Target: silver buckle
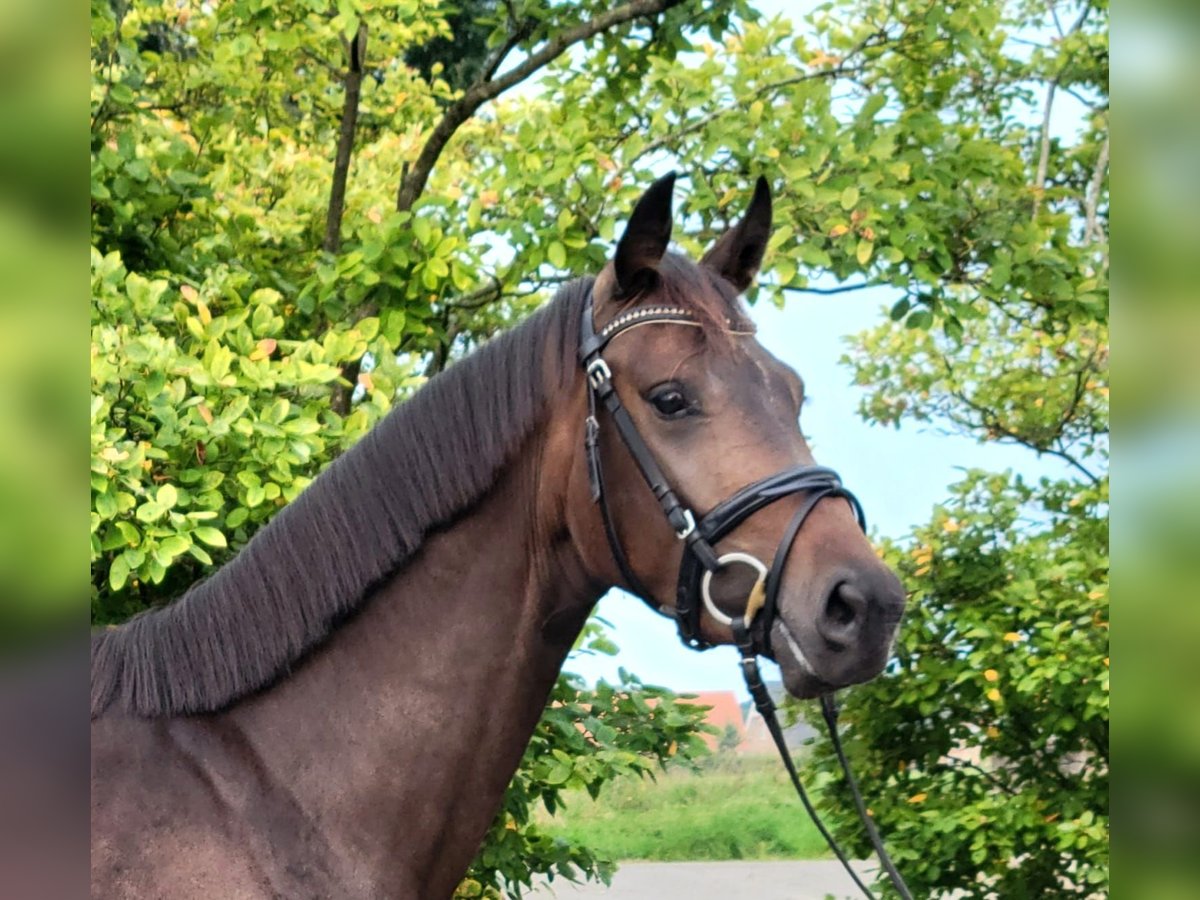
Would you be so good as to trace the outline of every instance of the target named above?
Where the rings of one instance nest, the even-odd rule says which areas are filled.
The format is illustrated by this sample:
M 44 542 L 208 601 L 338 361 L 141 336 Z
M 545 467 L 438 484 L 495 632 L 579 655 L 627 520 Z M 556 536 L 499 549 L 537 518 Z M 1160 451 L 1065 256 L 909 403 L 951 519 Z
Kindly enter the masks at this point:
M 683 513 L 685 524 L 683 528 L 675 531 L 677 539 L 684 540 L 692 534 L 696 529 L 696 525 L 693 513 L 690 509 L 684 508 Z
M 610 369 L 605 361 L 602 357 L 596 357 L 587 367 L 586 372 L 589 383 L 593 389 L 598 389 L 602 386 L 604 382 L 611 380 L 612 374 Z

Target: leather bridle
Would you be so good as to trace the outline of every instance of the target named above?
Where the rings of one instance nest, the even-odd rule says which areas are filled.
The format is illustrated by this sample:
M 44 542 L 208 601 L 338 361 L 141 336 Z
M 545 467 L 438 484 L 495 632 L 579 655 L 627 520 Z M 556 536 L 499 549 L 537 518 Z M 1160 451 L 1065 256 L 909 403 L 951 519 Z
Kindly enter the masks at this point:
M 652 606 L 662 609 L 631 567 L 619 537 L 605 491 L 600 449 L 598 407 L 603 406 L 673 530 L 684 545 L 673 610 L 681 640 L 692 649 L 703 650 L 713 645 L 701 637 L 701 609 L 706 607 L 715 620 L 733 629 L 736 642 L 749 655 L 772 655 L 769 634 L 778 613 L 778 595 L 788 554 L 804 522 L 824 497 L 845 497 L 863 529 L 866 522 L 860 502 L 841 483 L 835 471 L 816 465 L 797 465 L 747 485 L 699 517 L 679 499 L 650 448 L 642 438 L 614 386 L 612 372 L 601 353 L 614 338 L 633 328 L 651 324 L 676 324 L 701 327 L 694 314 L 685 308 L 666 306 L 637 307 L 616 317 L 597 333 L 593 319 L 593 303 L 590 295 L 581 318 L 579 358 L 587 376 L 588 396 L 585 442 L 592 499 L 599 504 L 610 549 L 627 588 Z M 740 552 L 719 555 L 713 546 L 762 508 L 801 492 L 806 496 L 787 526 L 769 567 L 753 556 Z M 720 610 L 712 599 L 709 586 L 715 573 L 732 564 L 748 565 L 758 576 L 742 615 L 733 617 Z M 760 621 L 757 635 L 751 626 Z
M 585 447 L 592 499 L 599 505 L 609 548 L 627 588 L 656 609 L 675 618 L 681 640 L 692 649 L 703 650 L 713 646 L 701 636 L 702 605 L 718 623 L 728 626 L 741 653 L 741 667 L 748 689 L 773 738 L 805 808 L 853 880 L 867 897 L 874 897 L 851 866 L 844 852 L 821 822 L 800 781 L 775 714 L 775 705 L 759 671 L 758 655 L 773 657 L 769 634 L 779 613 L 778 595 L 788 554 L 803 524 L 821 500 L 830 497 L 843 497 L 850 505 L 861 528 L 867 528 L 862 506 L 831 469 L 814 465 L 798 465 L 748 484 L 697 519 L 695 512 L 681 501 L 615 390 L 612 371 L 602 354 L 612 339 L 633 328 L 657 323 L 702 327 L 694 314 L 686 308 L 662 305 L 635 307 L 618 315 L 597 332 L 594 326 L 593 296 L 590 292 L 581 315 L 578 357 L 587 379 L 588 414 L 585 423 Z M 619 537 L 605 490 L 599 439 L 599 407 L 603 406 L 672 529 L 684 545 L 673 609 L 659 605 L 632 568 Z M 714 545 L 761 509 L 796 493 L 805 495 L 785 530 L 769 567 L 752 555 L 738 551 L 719 555 Z M 836 708 L 831 695 L 824 695 L 821 704 L 837 754 L 847 776 L 861 819 L 888 875 L 903 899 L 912 897 L 884 849 L 845 758 L 836 729 Z M 747 565 L 758 574 L 741 615 L 727 615 L 712 600 L 710 585 L 714 575 L 731 564 Z

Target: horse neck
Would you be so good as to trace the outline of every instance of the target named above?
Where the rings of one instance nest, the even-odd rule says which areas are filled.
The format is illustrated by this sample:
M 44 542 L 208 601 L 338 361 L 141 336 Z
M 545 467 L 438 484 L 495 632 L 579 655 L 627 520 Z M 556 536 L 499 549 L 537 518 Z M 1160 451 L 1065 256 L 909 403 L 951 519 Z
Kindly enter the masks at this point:
M 451 526 L 429 537 L 416 555 L 316 652 L 277 686 L 232 708 L 227 714 L 265 766 L 312 819 L 323 823 L 336 854 L 353 861 L 359 873 L 372 871 L 362 890 L 393 895 L 416 877 L 423 897 L 448 895 L 469 862 L 498 807 L 563 662 L 600 591 L 587 577 L 560 520 L 570 466 L 548 450 L 546 436 L 536 437 L 483 500 Z

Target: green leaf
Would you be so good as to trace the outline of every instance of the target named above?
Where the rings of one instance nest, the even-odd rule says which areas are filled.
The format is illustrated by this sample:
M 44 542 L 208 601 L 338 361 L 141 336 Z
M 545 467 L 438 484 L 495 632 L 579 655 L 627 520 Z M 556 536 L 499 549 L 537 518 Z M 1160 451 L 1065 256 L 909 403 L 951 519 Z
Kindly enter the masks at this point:
M 918 310 L 911 313 L 907 318 L 906 325 L 909 329 L 927 329 L 931 326 L 933 319 L 932 313 L 928 310 Z
M 141 535 L 137 528 L 131 523 L 124 521 L 118 521 L 114 525 L 128 546 L 135 546 L 141 542 Z
M 158 489 L 155 496 L 156 501 L 158 505 L 168 510 L 174 507 L 178 501 L 178 494 L 176 488 L 172 485 L 168 483 L 164 483 Z
M 210 526 L 199 526 L 192 530 L 192 535 L 207 545 L 218 548 L 223 548 L 227 546 L 227 542 L 224 534 L 219 530 Z
M 565 268 L 567 257 L 566 250 L 562 243 L 555 241 L 549 245 L 547 252 L 547 256 L 550 263 L 556 268 L 561 269 Z
M 176 534 L 164 538 L 158 545 L 157 552 L 169 560 L 186 552 L 191 545 L 191 541 L 184 536 Z
M 130 568 L 125 556 L 123 554 L 114 558 L 110 567 L 108 581 L 110 588 L 114 591 L 120 591 L 124 586 L 130 573 Z
M 100 516 L 105 519 L 113 519 L 118 513 L 118 506 L 116 497 L 107 491 L 94 496 L 93 507 Z
M 188 548 L 188 553 L 200 562 L 209 566 L 213 565 L 213 561 L 210 555 L 202 548 L 195 544 L 191 544 Z
M 860 198 L 859 187 L 852 185 L 842 190 L 840 197 L 840 202 L 843 209 L 848 211 L 854 209 L 858 203 Z
M 365 340 L 371 341 L 378 335 L 380 328 L 380 319 L 377 317 L 369 317 L 361 320 L 357 323 L 355 327 Z
M 573 771 L 572 765 L 568 762 L 564 762 L 558 761 L 550 767 L 543 780 L 548 784 L 553 785 L 565 784 L 571 776 Z
M 959 345 L 962 341 L 964 330 L 960 321 L 952 316 L 948 316 L 942 323 L 944 332 L 947 338 Z
M 423 245 L 428 245 L 432 239 L 432 228 L 429 222 L 422 218 L 417 218 L 412 221 L 412 228 L 413 234 L 419 243 Z

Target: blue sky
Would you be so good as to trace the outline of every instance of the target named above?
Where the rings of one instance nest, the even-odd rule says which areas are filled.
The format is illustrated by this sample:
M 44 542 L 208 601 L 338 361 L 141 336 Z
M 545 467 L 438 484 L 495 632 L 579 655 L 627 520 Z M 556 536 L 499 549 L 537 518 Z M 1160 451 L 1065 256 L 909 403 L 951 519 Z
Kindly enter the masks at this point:
M 935 425 L 923 426 L 906 422 L 900 429 L 868 425 L 855 412 L 865 389 L 854 387 L 850 368 L 838 362 L 847 347 L 844 338 L 887 320 L 885 311 L 899 296 L 887 288 L 871 288 L 838 296 L 790 295 L 783 310 L 761 301 L 753 311 L 762 344 L 803 376 L 809 396 L 800 421 L 819 463 L 834 467 L 863 503 L 873 534 L 901 538 L 915 525 L 928 521 L 933 507 L 947 496 L 947 486 L 960 478 L 963 469 L 976 467 L 996 471 L 1010 468 L 1031 475 L 1066 473 L 1065 465 L 1051 458 L 1037 459 L 1030 450 L 1014 446 L 979 443 L 959 435 L 946 434 Z M 565 667 L 592 682 L 599 678 L 616 681 L 618 667 L 624 667 L 647 682 L 683 691 L 730 689 L 746 700 L 734 648 L 718 647 L 703 653 L 687 649 L 678 641 L 673 622 L 653 612 L 639 600 L 615 589 L 600 601 L 598 612 L 613 625 L 611 633 L 621 652 L 615 657 L 573 655 Z M 766 677 L 775 677 L 773 665 L 765 663 Z

